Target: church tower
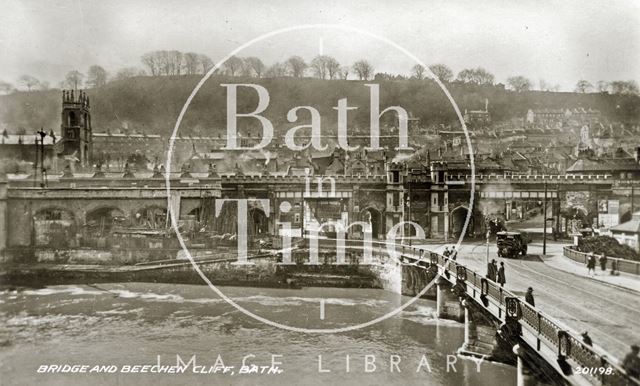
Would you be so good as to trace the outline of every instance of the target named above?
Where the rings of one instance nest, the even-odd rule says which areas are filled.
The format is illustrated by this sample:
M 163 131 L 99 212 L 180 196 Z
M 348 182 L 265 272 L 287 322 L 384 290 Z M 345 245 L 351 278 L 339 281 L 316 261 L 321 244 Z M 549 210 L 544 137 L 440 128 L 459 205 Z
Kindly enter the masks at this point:
M 62 97 L 61 128 L 61 139 L 58 144 L 58 155 L 70 159 L 76 158 L 81 167 L 87 167 L 91 165 L 92 153 L 92 133 L 89 97 L 81 90 L 74 92 L 74 90 L 62 90 Z

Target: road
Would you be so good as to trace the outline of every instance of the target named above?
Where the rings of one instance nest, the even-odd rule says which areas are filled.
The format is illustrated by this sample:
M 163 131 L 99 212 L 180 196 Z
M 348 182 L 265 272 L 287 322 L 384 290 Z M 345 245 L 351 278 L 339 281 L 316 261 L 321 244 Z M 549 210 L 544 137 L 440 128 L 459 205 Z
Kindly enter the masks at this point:
M 489 246 L 489 258 L 505 262 L 506 281 L 505 288 L 523 297 L 528 286 L 534 287 L 536 307 L 578 332 L 588 331 L 595 345 L 601 347 L 620 360 L 628 352 L 630 344 L 640 342 L 640 293 L 617 287 L 585 277 L 558 270 L 545 264 L 541 258 L 542 252 L 542 243 L 530 243 L 527 257 L 516 259 L 506 259 L 498 258 L 495 244 Z M 461 244 L 457 260 L 468 267 L 482 274 L 486 274 L 486 243 Z M 547 255 L 562 255 L 562 243 L 547 243 Z M 441 251 L 445 248 L 441 245 L 425 244 L 424 249 Z

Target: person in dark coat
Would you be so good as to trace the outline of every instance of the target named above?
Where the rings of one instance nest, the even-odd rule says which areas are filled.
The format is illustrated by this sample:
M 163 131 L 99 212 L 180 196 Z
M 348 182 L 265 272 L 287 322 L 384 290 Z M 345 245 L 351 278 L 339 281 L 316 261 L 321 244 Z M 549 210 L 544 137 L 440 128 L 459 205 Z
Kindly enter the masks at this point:
M 631 346 L 631 352 L 626 355 L 623 361 L 622 366 L 629 376 L 637 379 L 640 375 L 640 359 L 638 355 L 640 351 L 640 347 L 635 344 Z
M 447 258 L 450 256 L 450 252 L 448 248 L 449 247 L 445 247 L 445 250 L 443 252 L 443 256 Z
M 586 264 L 588 269 L 588 275 L 591 275 L 592 270 L 594 275 L 595 275 L 595 271 L 596 261 L 595 256 L 593 252 L 590 252 L 590 254 L 588 256 Z
M 531 287 L 530 286 L 527 290 L 525 297 L 525 302 L 534 307 L 535 307 L 535 302 L 533 294 L 533 288 Z
M 496 271 L 495 265 L 493 264 L 493 260 L 492 262 L 488 263 L 487 268 L 487 273 L 486 277 L 490 280 L 495 281 L 497 272 Z
M 583 338 L 583 343 L 584 343 L 589 346 L 593 346 L 593 343 L 591 337 L 589 336 L 587 331 L 586 331 L 581 334 Z
M 453 246 L 450 254 L 452 260 L 455 261 L 457 258 L 457 251 L 455 247 L 456 246 Z
M 493 276 L 492 280 L 495 281 L 497 281 L 498 271 L 498 267 L 497 262 L 494 258 L 492 261 L 493 269 Z
M 607 259 L 607 258 L 604 253 L 600 255 L 599 262 L 600 264 L 602 272 L 606 271 Z
M 497 273 L 497 281 L 503 288 L 506 281 L 504 262 L 500 262 L 500 266 Z

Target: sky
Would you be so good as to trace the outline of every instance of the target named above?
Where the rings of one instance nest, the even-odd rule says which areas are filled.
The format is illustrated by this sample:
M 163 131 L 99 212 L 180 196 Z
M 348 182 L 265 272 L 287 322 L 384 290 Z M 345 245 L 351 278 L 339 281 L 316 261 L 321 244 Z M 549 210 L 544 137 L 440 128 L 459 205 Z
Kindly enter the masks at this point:
M 444 63 L 456 73 L 465 68 L 484 67 L 494 74 L 498 82 L 505 82 L 509 76 L 524 75 L 537 86 L 540 79 L 570 92 L 580 78 L 595 83 L 600 80 L 640 80 L 640 1 L 632 0 L 503 0 L 402 0 L 398 1 L 274 0 L 269 1 L 215 0 L 129 0 L 125 1 L 83 0 L 73 1 L 4 0 L 0 17 L 0 80 L 16 84 L 19 76 L 26 73 L 57 85 L 67 71 L 75 68 L 84 73 L 91 64 L 99 64 L 112 73 L 123 67 L 134 66 L 143 67 L 139 59 L 146 51 L 166 49 L 204 53 L 216 61 L 245 42 L 277 29 L 303 24 L 339 24 L 368 31 L 396 42 L 427 64 Z M 333 56 L 343 64 L 350 64 L 363 57 L 372 63 L 377 72 L 409 74 L 414 61 L 389 45 L 361 34 L 318 28 L 279 35 L 262 41 L 241 52 L 239 56 L 256 55 L 268 65 L 296 54 L 309 60 L 320 52 Z

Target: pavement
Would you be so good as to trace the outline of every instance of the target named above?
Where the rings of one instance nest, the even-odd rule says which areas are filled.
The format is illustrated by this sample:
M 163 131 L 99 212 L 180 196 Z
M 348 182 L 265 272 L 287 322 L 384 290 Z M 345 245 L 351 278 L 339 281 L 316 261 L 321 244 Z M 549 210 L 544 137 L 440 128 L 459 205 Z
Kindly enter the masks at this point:
M 598 276 L 588 277 L 584 266 L 564 257 L 561 249 L 567 243 L 547 242 L 547 255 L 542 256 L 542 243 L 530 243 L 527 257 L 517 259 L 498 258 L 495 243 L 489 245 L 489 258 L 505 264 L 506 280 L 506 289 L 523 298 L 528 287 L 533 287 L 536 307 L 576 332 L 588 331 L 596 348 L 604 349 L 617 359 L 621 359 L 629 352 L 631 344 L 640 344 L 640 295 L 638 291 L 640 280 L 627 275 L 614 277 L 607 277 L 600 272 Z M 486 264 L 487 248 L 485 242 L 465 242 L 460 247 L 457 260 L 481 274 L 486 274 Z M 425 243 L 423 248 L 442 252 L 446 245 L 437 243 Z M 447 246 L 454 245 L 448 242 Z
M 586 266 L 562 255 L 547 255 L 541 257 L 542 261 L 549 266 L 555 269 L 566 272 L 579 277 L 582 277 L 594 280 L 624 289 L 632 290 L 638 292 L 638 296 L 640 297 L 640 276 L 625 273 L 621 273 L 618 275 L 611 275 L 609 271 L 602 271 L 598 264 L 596 268 L 595 274 L 589 275 Z

